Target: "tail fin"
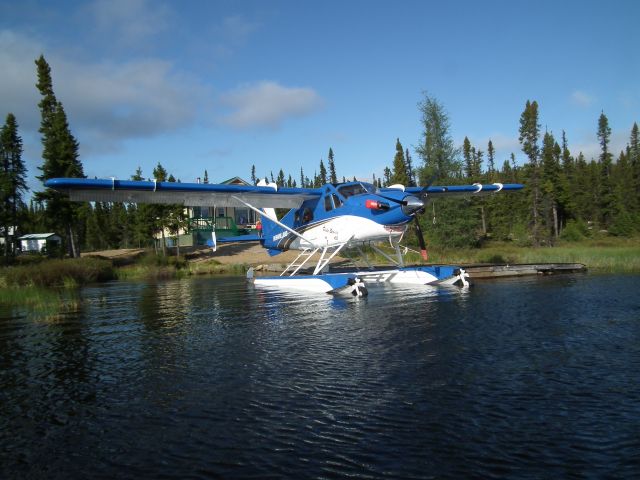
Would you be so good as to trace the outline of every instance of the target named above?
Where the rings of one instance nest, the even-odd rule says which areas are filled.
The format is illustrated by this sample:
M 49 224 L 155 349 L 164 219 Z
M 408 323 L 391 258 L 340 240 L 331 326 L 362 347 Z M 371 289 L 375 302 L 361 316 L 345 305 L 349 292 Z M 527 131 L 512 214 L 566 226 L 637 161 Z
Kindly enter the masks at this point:
M 281 225 L 285 225 L 290 228 L 293 227 L 293 221 L 290 219 L 293 218 L 293 210 L 278 221 L 274 209 L 263 209 L 264 213 L 262 216 L 262 226 L 263 238 L 262 243 L 264 247 L 268 249 L 270 255 L 275 255 L 287 249 L 290 241 L 286 241 L 288 237 L 293 235 Z
M 275 235 L 285 230 L 272 220 L 273 219 L 277 219 L 275 209 L 271 208 L 266 208 L 268 209 L 263 209 L 264 213 L 261 217 L 262 223 L 262 227 L 263 235 L 265 239 L 271 239 Z

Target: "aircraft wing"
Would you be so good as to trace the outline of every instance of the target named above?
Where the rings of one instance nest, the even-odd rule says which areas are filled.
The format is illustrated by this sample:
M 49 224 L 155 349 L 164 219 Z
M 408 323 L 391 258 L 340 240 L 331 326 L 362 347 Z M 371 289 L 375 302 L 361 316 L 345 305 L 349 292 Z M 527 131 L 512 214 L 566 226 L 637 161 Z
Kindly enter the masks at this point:
M 406 187 L 405 191 L 409 193 L 427 195 L 427 197 L 454 196 L 458 196 L 465 195 L 470 196 L 491 194 L 503 191 L 515 191 L 523 189 L 525 185 L 519 184 L 508 184 L 494 183 L 492 184 L 479 184 L 463 185 L 439 186 L 419 187 Z M 382 191 L 386 190 L 383 187 Z
M 79 201 L 174 204 L 182 204 L 186 206 L 216 206 L 245 207 L 242 201 L 264 208 L 296 208 L 305 200 L 319 197 L 322 191 L 314 189 L 294 188 L 267 186 L 256 186 L 143 181 L 106 179 L 58 178 L 46 180 L 45 186 L 69 194 L 70 200 Z

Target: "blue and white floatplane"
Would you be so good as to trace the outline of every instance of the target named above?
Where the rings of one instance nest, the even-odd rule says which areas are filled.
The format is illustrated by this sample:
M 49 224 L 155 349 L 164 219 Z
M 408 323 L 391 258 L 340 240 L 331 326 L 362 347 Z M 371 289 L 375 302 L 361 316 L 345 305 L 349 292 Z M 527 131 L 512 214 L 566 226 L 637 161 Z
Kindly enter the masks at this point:
M 47 187 L 68 193 L 72 200 L 138 203 L 182 204 L 186 206 L 216 206 L 247 207 L 262 216 L 262 234 L 258 241 L 272 256 L 288 250 L 299 250 L 300 254 L 278 277 L 251 276 L 256 285 L 276 288 L 357 295 L 367 295 L 366 283 L 395 284 L 467 284 L 467 274 L 460 268 L 448 266 L 405 266 L 399 244 L 409 225 L 424 208 L 427 201 L 432 198 L 456 195 L 480 195 L 519 190 L 524 187 L 519 184 L 505 184 L 405 187 L 401 185 L 379 188 L 369 183 L 356 181 L 336 184 L 327 184 L 319 188 L 302 188 L 280 187 L 272 183 L 261 182 L 254 186 L 103 179 L 53 178 L 44 183 Z M 335 256 L 350 249 L 361 250 L 366 244 L 393 262 L 394 267 L 379 270 L 369 265 L 347 271 L 331 272 L 328 265 Z M 426 248 L 419 224 L 416 219 L 415 226 L 422 253 L 426 259 Z M 389 255 L 377 247 L 378 243 L 386 243 L 394 249 L 394 254 Z M 275 208 L 289 208 L 288 212 L 280 219 L 276 216 Z M 256 240 L 255 236 L 245 238 L 234 236 L 233 241 Z M 312 272 L 302 273 L 312 267 Z

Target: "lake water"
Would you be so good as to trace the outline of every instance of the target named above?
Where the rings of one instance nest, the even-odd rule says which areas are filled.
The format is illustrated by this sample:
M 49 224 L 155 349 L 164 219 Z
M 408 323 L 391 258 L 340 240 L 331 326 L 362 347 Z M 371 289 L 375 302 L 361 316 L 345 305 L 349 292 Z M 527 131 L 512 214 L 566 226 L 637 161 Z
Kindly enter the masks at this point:
M 113 283 L 82 289 L 83 310 L 54 320 L 5 312 L 0 320 L 0 478 L 433 478 L 640 478 L 640 276 L 583 275 L 478 282 L 468 290 L 374 288 L 368 298 L 336 298 L 326 295 L 291 295 L 256 289 L 238 277 L 199 278 L 157 283 Z

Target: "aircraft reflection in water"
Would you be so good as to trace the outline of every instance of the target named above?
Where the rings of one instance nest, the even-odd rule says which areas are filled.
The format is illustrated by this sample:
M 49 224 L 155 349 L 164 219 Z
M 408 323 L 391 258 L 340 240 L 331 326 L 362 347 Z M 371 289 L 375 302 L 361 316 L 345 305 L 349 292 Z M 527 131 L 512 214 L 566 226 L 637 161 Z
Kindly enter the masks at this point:
M 99 179 L 56 178 L 46 181 L 45 186 L 69 194 L 71 200 L 138 203 L 181 204 L 188 206 L 213 206 L 248 207 L 262 217 L 263 236 L 248 235 L 217 240 L 218 242 L 233 241 L 259 241 L 272 256 L 289 249 L 300 250 L 300 254 L 279 277 L 254 277 L 251 268 L 247 275 L 255 284 L 285 289 L 349 294 L 359 296 L 368 294 L 365 282 L 375 282 L 424 285 L 453 284 L 467 285 L 467 275 L 463 269 L 446 265 L 406 267 L 399 243 L 413 219 L 424 258 L 427 250 L 417 217 L 431 198 L 461 195 L 480 195 L 521 190 L 523 186 L 519 184 L 504 184 L 409 187 L 398 185 L 382 188 L 363 182 L 350 182 L 339 184 L 328 184 L 315 189 L 283 187 L 262 182 L 255 186 Z M 329 261 L 347 248 L 359 250 L 368 267 L 329 272 Z M 375 269 L 362 251 L 363 245 L 368 245 L 392 263 L 393 268 Z M 395 254 L 389 255 L 375 244 L 382 242 L 391 244 Z M 278 220 L 275 208 L 289 208 L 288 213 Z M 302 274 L 301 269 L 307 266 L 314 266 L 312 274 Z

